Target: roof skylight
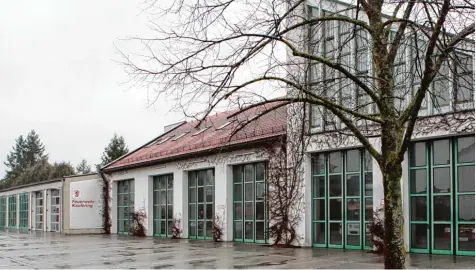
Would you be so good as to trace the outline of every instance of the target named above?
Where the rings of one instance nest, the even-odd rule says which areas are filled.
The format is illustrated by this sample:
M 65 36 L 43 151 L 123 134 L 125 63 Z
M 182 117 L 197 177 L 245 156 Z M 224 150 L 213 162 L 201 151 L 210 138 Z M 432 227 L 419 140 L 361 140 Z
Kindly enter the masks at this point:
M 173 141 L 177 141 L 178 140 L 189 133 L 191 132 L 189 131 L 187 131 L 185 132 L 172 140 Z
M 217 130 L 220 130 L 226 127 L 232 123 L 234 121 L 229 121 L 217 128 Z
M 211 127 L 209 126 L 206 127 L 192 134 L 191 136 L 196 136 L 202 133 Z
M 164 143 L 175 136 L 176 135 L 171 135 L 161 140 L 156 142 L 157 145 L 163 144 Z

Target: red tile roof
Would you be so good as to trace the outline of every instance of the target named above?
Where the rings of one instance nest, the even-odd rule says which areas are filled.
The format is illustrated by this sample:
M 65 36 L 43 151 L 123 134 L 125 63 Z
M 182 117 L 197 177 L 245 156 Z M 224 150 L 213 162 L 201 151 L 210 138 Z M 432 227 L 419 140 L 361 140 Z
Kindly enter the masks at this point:
M 242 112 L 236 116 L 231 115 L 240 111 L 237 109 L 216 114 L 208 117 L 196 128 L 198 121 L 186 122 L 172 130 L 160 136 L 156 139 L 106 166 L 105 171 L 117 169 L 124 167 L 137 167 L 154 162 L 158 163 L 162 160 L 185 155 L 189 155 L 204 151 L 210 151 L 229 146 L 234 146 L 245 143 L 281 136 L 286 134 L 286 106 L 283 106 L 260 116 L 258 114 L 276 106 L 280 103 L 274 102 L 259 106 Z M 238 126 L 248 123 L 247 125 L 238 131 Z M 254 116 L 259 116 L 251 121 Z M 227 122 L 231 122 L 223 127 Z

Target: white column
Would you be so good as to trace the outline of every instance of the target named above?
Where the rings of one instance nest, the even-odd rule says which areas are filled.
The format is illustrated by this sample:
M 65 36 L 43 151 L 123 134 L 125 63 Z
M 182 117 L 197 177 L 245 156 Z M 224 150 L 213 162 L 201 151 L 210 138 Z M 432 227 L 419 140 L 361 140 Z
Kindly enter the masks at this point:
M 42 209 L 43 213 L 42 212 L 43 218 L 43 231 L 46 231 L 47 229 L 47 200 L 46 202 L 47 194 L 47 190 L 43 190 L 41 191 L 43 198 L 43 205 Z
M 302 189 L 304 202 L 304 211 L 300 214 L 304 215 L 300 224 L 297 230 L 297 234 L 303 236 L 304 242 L 304 246 L 312 246 L 312 167 L 311 158 L 310 154 L 305 154 L 303 161 L 304 171 L 303 178 L 304 184 Z
M 134 178 L 134 211 L 145 211 L 147 214 L 149 203 L 149 199 L 148 195 L 149 187 L 148 183 L 149 177 L 147 174 L 137 174 Z M 148 222 L 154 218 L 148 215 L 144 220 L 144 224 L 145 228 L 149 228 L 150 223 L 153 225 L 153 222 Z M 146 235 L 150 236 L 153 231 L 147 230 Z
M 233 241 L 233 210 L 234 212 L 233 203 L 233 166 L 229 165 L 225 165 L 226 198 L 225 211 L 223 219 L 224 221 L 224 227 L 226 228 L 224 232 L 223 239 L 225 241 Z
M 187 239 L 188 235 L 188 173 L 182 170 L 174 171 L 174 185 L 173 189 L 174 217 L 180 219 L 180 225 L 182 232 L 182 237 Z
M 224 164 L 220 164 L 215 167 L 215 181 L 214 185 L 215 185 L 214 191 L 215 215 L 218 215 L 223 223 L 222 226 L 222 233 L 223 233 L 222 237 L 224 241 L 229 241 L 233 239 L 228 237 L 228 233 L 232 230 L 232 223 L 227 222 L 227 210 L 229 204 L 227 202 L 228 193 L 227 182 L 232 180 L 231 175 L 227 175 L 227 166 Z M 228 226 L 231 225 L 231 227 Z
M 402 203 L 404 223 L 404 240 L 405 250 L 409 253 L 410 241 L 410 224 L 409 222 L 410 218 L 409 189 L 408 184 L 409 186 L 408 165 L 408 151 L 404 154 L 404 159 L 402 163 L 402 172 L 401 185 Z
M 148 176 L 147 184 L 145 185 L 147 188 L 147 206 L 145 209 L 147 216 L 148 223 L 147 230 L 147 236 L 153 236 L 154 232 L 154 224 L 153 220 L 154 218 L 153 214 L 154 208 L 153 203 L 154 205 L 153 198 L 154 193 L 153 186 L 153 176 Z
M 44 222 L 45 220 L 45 231 L 50 231 L 51 229 L 51 223 L 50 225 L 51 219 L 50 221 L 51 217 L 51 191 L 52 190 L 48 189 L 44 192 L 46 193 L 45 204 L 45 210 L 46 212 Z

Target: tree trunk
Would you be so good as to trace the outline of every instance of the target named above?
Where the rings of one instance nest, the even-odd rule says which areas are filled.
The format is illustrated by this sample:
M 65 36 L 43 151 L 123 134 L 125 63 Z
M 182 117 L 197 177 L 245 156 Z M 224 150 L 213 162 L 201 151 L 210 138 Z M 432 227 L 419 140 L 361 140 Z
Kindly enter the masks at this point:
M 384 203 L 384 212 L 385 218 L 384 222 L 385 226 L 385 231 L 384 240 L 385 246 L 384 250 L 385 264 L 385 269 L 403 269 L 405 264 L 405 250 L 403 236 L 403 218 L 401 190 L 401 184 L 400 184 L 402 173 L 402 169 L 401 162 L 396 159 L 388 162 L 383 174 L 384 196 L 385 196 Z

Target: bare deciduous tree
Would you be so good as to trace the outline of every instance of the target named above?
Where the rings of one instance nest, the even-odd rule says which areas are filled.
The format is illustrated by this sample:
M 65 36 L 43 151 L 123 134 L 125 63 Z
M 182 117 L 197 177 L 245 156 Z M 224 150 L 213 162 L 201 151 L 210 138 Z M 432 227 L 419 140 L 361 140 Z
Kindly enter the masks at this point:
M 122 52 L 125 67 L 133 82 L 149 88 L 155 99 L 161 95 L 175 99 L 177 107 L 189 115 L 203 117 L 223 105 L 255 106 L 270 102 L 270 98 L 286 88 L 287 95 L 271 101 L 280 101 L 279 106 L 290 104 L 301 106 L 310 112 L 311 118 L 302 118 L 288 115 L 291 124 L 305 123 L 307 132 L 326 132 L 327 136 L 309 136 L 318 139 L 348 138 L 362 145 L 375 159 L 382 173 L 385 203 L 385 268 L 404 268 L 405 257 L 401 187 L 402 162 L 413 135 L 433 132 L 436 127 L 458 132 L 474 132 L 473 75 L 472 61 L 474 53 L 474 3 L 466 0 L 404 1 L 358 0 L 351 5 L 332 1 L 288 0 L 199 0 L 191 1 L 175 0 L 168 7 L 157 1 L 150 2 L 147 7 L 156 36 L 132 38 L 144 45 L 145 51 L 134 55 Z M 379 144 L 371 143 L 370 137 L 379 137 Z M 438 116 L 419 118 L 425 114 Z

